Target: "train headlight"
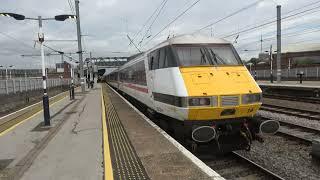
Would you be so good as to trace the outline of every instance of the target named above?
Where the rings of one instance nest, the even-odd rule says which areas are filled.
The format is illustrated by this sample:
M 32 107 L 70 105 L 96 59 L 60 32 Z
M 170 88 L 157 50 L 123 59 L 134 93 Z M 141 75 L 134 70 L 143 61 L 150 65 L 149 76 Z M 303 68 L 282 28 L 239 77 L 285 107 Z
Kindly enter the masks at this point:
M 188 101 L 188 106 L 210 106 L 211 104 L 211 99 L 208 97 L 204 97 L 206 98 L 189 98 Z
M 258 103 L 262 101 L 262 95 L 261 93 L 257 93 L 255 94 L 248 94 L 242 95 L 242 104 L 247 104 Z

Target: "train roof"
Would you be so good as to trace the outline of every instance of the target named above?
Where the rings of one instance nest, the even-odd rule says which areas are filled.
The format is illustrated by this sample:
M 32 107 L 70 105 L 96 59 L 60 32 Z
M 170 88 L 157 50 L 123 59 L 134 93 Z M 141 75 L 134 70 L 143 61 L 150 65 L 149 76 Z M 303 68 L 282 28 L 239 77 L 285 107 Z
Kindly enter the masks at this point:
M 186 35 L 179 35 L 168 39 L 150 49 L 144 52 L 141 52 L 137 54 L 133 55 L 128 58 L 130 60 L 122 66 L 112 72 L 116 72 L 119 70 L 123 69 L 136 63 L 137 62 L 141 61 L 146 52 L 147 53 L 148 53 L 154 50 L 168 45 L 183 44 L 231 44 L 230 42 L 220 38 L 210 37 L 197 34 L 190 34 Z
M 189 34 L 185 35 L 182 35 L 176 36 L 166 40 L 152 48 L 151 51 L 158 48 L 168 45 L 181 44 L 231 44 L 230 42 L 220 38 L 210 37 L 197 34 Z

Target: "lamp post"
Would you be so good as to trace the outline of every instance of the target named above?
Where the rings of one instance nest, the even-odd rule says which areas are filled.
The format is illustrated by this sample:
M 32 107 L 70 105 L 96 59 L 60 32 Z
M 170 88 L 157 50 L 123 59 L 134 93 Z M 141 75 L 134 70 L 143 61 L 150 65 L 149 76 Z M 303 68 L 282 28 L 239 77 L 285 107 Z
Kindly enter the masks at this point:
M 12 79 L 12 67 L 13 67 L 15 66 L 11 65 L 8 67 L 10 68 L 9 73 L 9 79 Z
M 3 75 L 2 74 L 3 74 L 1 70 L 1 80 L 2 78 L 3 80 Z M 4 66 L 0 65 L 0 69 L 1 68 Z
M 77 17 L 74 15 L 58 15 L 53 18 L 43 18 L 40 16 L 36 17 L 38 18 L 33 18 L 25 17 L 24 15 L 12 13 L 0 13 L 0 16 L 11 17 L 15 19 L 16 20 L 25 20 L 25 19 L 38 21 L 39 29 L 38 37 L 40 45 L 41 53 L 42 74 L 43 84 L 43 103 L 44 121 L 44 125 L 46 126 L 50 126 L 50 117 L 49 102 L 49 98 L 47 93 L 47 89 L 46 78 L 47 80 L 46 73 L 44 56 L 44 48 L 43 44 L 44 40 L 44 34 L 42 30 L 42 21 L 45 20 L 50 20 L 63 21 L 67 19 L 74 19 Z
M 1 71 L 1 79 L 3 79 L 3 76 Z M 0 65 L 0 68 L 3 68 L 5 66 Z
M 71 81 L 70 96 L 70 100 L 73 100 L 74 98 L 74 79 L 73 64 L 72 63 L 68 63 L 70 66 L 70 75 Z M 72 62 L 72 58 L 73 57 L 69 56 L 69 61 Z
M 86 61 L 87 67 L 86 75 L 87 77 L 87 84 L 89 90 L 90 87 L 90 80 L 89 67 L 89 60 Z
M 273 83 L 273 61 L 272 50 L 272 46 L 271 44 L 269 53 L 270 63 L 270 82 Z
M 77 20 L 77 32 L 78 48 L 79 58 L 80 72 L 80 76 L 81 90 L 83 94 L 85 91 L 85 84 L 83 62 L 83 56 L 81 38 L 81 29 L 80 20 L 79 3 L 80 3 L 79 0 L 75 0 L 75 5 Z

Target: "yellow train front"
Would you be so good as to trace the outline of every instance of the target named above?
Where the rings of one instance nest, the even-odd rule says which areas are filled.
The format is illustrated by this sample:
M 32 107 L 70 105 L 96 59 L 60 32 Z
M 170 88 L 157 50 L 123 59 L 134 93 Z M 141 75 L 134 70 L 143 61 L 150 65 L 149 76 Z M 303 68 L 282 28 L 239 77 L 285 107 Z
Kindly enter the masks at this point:
M 249 149 L 252 141 L 259 138 L 259 133 L 275 133 L 279 127 L 279 123 L 272 121 L 263 121 L 255 116 L 261 105 L 262 94 L 261 90 L 248 71 L 242 62 L 236 51 L 230 43 L 221 39 L 217 39 L 191 35 L 184 35 L 175 37 L 167 40 L 146 52 L 141 54 L 111 74 L 107 78 L 107 82 L 112 86 L 133 99 L 143 107 L 147 113 L 155 119 L 159 119 L 159 125 L 163 128 L 173 133 L 175 137 L 186 142 L 190 142 L 194 151 L 198 145 L 209 144 L 213 147 L 212 151 L 227 152 L 240 149 Z

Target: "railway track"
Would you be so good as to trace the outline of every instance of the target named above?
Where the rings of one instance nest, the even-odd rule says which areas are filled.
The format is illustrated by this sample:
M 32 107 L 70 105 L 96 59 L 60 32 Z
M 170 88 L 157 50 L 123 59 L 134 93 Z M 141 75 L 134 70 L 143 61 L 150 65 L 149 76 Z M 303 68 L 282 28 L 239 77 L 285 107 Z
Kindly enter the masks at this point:
M 316 120 L 320 120 L 320 113 L 312 111 L 304 110 L 293 108 L 278 106 L 277 105 L 263 104 L 260 109 L 261 110 L 262 110 L 279 113 L 303 118 Z
M 280 180 L 285 179 L 278 175 L 259 165 L 243 156 L 236 152 L 233 152 L 226 155 L 216 156 L 201 157 L 200 154 L 198 157 L 210 167 L 213 169 L 223 177 L 226 179 L 255 179 L 264 180 L 275 179 Z
M 282 135 L 296 139 L 302 140 L 303 141 L 308 144 L 312 144 L 313 139 L 320 138 L 320 130 L 318 129 L 305 126 L 297 124 L 291 123 L 284 121 L 278 120 L 280 124 L 280 128 L 277 134 Z M 261 117 L 264 119 L 269 119 L 271 118 Z
M 272 99 L 276 99 L 287 100 L 294 101 L 303 102 L 307 103 L 320 104 L 320 97 L 316 98 L 318 97 L 297 97 L 285 95 L 268 94 L 263 94 L 263 97 Z

